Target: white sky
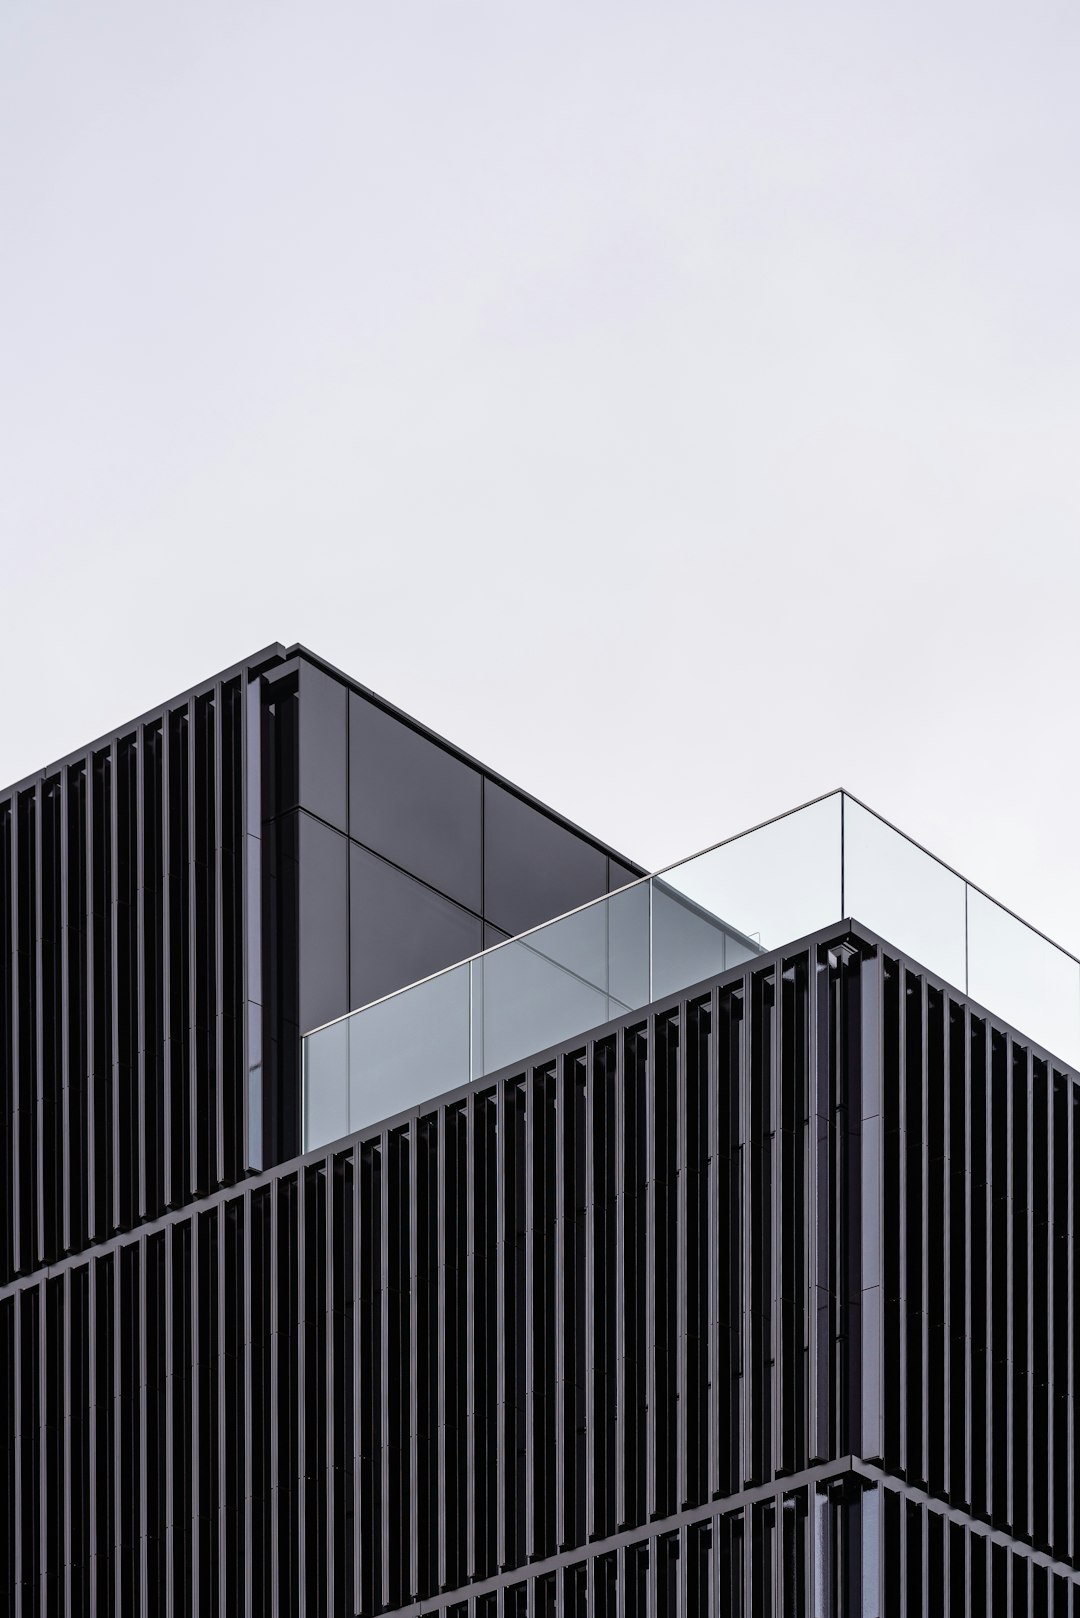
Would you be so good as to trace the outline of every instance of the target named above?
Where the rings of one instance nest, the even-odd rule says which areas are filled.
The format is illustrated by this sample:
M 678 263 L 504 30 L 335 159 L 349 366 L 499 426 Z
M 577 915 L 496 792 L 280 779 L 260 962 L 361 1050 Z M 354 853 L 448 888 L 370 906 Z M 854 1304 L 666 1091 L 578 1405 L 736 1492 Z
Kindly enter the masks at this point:
M 0 673 L 0 781 L 15 779 L 271 640 L 301 640 L 630 854 L 655 866 L 841 782 L 1071 948 L 1080 950 L 1080 774 L 1076 722 L 1080 564 L 1080 11 L 1074 1 L 964 4 L 471 3 L 87 3 L 5 0 L 0 12 Z

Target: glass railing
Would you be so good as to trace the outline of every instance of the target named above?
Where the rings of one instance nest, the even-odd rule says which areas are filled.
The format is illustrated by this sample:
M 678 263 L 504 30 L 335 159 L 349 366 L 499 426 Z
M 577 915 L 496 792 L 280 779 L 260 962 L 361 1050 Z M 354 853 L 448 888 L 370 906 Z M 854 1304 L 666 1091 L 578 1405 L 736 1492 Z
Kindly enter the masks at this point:
M 1080 1064 L 1080 962 L 980 891 L 846 792 L 838 790 L 324 1026 L 304 1037 L 304 1149 L 322 1145 L 576 1036 L 775 947 L 849 917 L 860 920 L 898 948 L 1070 1064 Z

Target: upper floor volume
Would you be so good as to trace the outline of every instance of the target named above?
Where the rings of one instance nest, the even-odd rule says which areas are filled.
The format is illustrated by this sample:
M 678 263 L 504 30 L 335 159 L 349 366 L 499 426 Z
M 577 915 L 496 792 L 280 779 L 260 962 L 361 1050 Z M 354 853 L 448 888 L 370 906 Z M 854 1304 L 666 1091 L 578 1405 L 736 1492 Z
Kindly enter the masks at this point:
M 502 1068 L 847 917 L 861 921 L 962 994 L 1009 1021 L 1059 1060 L 1080 1064 L 1080 964 L 845 792 L 837 791 L 651 876 L 300 646 L 272 645 L 0 794 L 0 1284 Z
M 648 875 L 298 647 L 271 647 L 0 795 L 0 1611 L 427 1615 L 431 1618 L 683 1618 L 687 1614 L 1080 1616 L 1080 1196 L 1080 964 L 842 790 Z
M 0 1284 L 291 1157 L 301 1149 L 301 1035 L 306 1031 L 631 881 L 641 870 L 300 646 L 272 645 L 0 793 Z

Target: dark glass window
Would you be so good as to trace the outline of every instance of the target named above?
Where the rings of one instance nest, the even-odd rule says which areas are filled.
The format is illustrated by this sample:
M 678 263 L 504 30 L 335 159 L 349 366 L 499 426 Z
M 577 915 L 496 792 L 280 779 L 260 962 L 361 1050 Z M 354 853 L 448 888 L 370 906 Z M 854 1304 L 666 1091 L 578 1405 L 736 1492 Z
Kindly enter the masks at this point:
M 608 865 L 608 891 L 614 891 L 639 879 L 642 873 L 613 858 L 609 858 Z
M 485 782 L 484 838 L 485 916 L 489 921 L 515 935 L 605 893 L 607 881 L 607 857 L 602 851 L 498 785 Z
M 306 1032 L 348 1011 L 347 950 L 348 921 L 347 900 L 347 839 L 302 812 L 298 815 L 299 829 L 299 948 L 300 976 L 299 1018 L 301 1031 Z
M 358 695 L 350 695 L 350 832 L 353 837 L 469 908 L 481 911 L 481 774 L 415 730 Z
M 348 690 L 341 683 L 304 661 L 300 667 L 301 698 L 299 720 L 299 802 L 301 806 L 342 831 L 347 830 L 348 792 Z
M 478 952 L 482 947 L 480 919 L 367 851 L 350 844 L 350 1002 L 354 1009 Z

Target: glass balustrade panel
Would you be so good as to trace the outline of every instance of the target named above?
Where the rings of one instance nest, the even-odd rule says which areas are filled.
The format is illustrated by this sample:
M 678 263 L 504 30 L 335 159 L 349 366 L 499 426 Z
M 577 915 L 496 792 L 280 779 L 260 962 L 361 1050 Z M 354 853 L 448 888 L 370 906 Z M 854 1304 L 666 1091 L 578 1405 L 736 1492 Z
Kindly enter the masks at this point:
M 1080 964 L 977 889 L 968 888 L 968 991 L 972 998 L 1066 1063 L 1080 1065 Z
M 918 963 L 963 991 L 965 984 L 965 882 L 943 864 L 846 794 L 844 812 L 844 910 L 847 916 L 863 922 Z
M 679 893 L 694 906 L 699 917 L 715 917 L 732 939 L 741 938 L 747 954 L 791 941 L 841 918 L 841 793 L 835 793 L 661 872 L 658 879 L 669 894 Z

